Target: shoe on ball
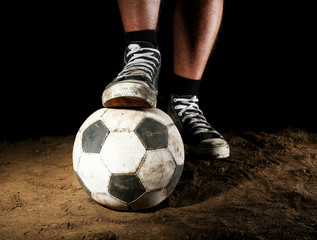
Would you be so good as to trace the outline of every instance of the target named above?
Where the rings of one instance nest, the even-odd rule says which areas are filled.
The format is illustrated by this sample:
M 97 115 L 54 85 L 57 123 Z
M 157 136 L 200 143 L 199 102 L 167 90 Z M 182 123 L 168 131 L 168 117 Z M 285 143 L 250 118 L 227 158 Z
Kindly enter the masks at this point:
M 172 95 L 170 101 L 168 105 L 168 113 L 173 120 L 181 134 L 183 139 L 186 154 L 195 158 L 200 157 L 206 158 L 217 159 L 229 157 L 230 153 L 229 146 L 227 142 L 220 133 L 215 130 L 207 121 L 203 113 L 199 108 L 197 96 L 193 95 L 184 95 L 180 96 Z
M 102 102 L 105 107 L 156 107 L 158 90 L 157 89 L 157 85 L 161 62 L 161 56 L 159 50 L 150 43 L 146 42 L 133 42 L 125 49 L 124 56 L 124 62 L 122 71 L 118 75 L 111 83 L 107 85 L 102 95 Z

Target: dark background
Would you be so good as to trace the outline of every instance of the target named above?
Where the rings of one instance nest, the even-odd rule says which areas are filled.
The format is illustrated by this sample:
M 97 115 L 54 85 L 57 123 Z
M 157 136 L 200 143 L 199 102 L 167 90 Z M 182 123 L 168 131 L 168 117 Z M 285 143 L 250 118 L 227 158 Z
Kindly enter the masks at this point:
M 105 1 L 101 3 L 65 3 L 47 2 L 39 4 L 22 3 L 2 8 L 5 13 L 2 31 L 2 48 L 3 56 L 1 86 L 2 122 L 0 132 L 0 140 L 17 140 L 48 135 L 62 135 L 75 134 L 85 119 L 93 112 L 101 107 L 101 95 L 107 83 L 113 79 L 121 69 L 122 64 L 124 43 L 121 19 L 116 1 Z M 311 11 L 312 7 L 293 1 L 232 1 L 225 1 L 223 21 L 218 38 L 203 78 L 200 94 L 201 105 L 210 123 L 220 131 L 242 130 L 249 129 L 258 131 L 265 130 L 272 131 L 287 127 L 299 127 L 316 132 L 316 99 L 315 88 L 316 74 L 313 68 L 316 64 L 315 55 L 312 48 L 314 29 Z M 159 90 L 162 97 L 168 87 L 169 73 L 172 69 L 172 27 L 173 1 L 164 0 L 162 4 L 159 25 L 158 39 L 163 61 Z

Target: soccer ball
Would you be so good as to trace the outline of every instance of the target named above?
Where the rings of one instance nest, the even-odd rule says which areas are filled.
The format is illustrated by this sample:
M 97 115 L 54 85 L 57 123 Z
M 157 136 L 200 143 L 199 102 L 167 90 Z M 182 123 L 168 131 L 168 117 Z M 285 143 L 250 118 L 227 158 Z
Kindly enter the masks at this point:
M 170 195 L 178 182 L 182 172 L 184 163 L 184 147 L 180 134 L 170 117 L 162 111 L 156 108 L 140 109 L 126 109 L 102 108 L 93 113 L 81 126 L 76 136 L 73 151 L 73 167 L 80 184 L 90 197 L 100 204 L 112 209 L 126 211 L 140 210 L 152 207 L 160 203 Z

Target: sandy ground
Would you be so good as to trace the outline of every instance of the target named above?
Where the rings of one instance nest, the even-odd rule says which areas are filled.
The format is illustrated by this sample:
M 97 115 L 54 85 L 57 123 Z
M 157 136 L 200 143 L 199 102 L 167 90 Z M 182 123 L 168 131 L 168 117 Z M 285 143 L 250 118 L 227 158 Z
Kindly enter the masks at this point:
M 298 129 L 285 129 L 274 133 L 260 132 L 230 132 L 224 133 L 231 146 L 231 157 L 225 160 L 212 161 L 187 159 L 182 177 L 177 187 L 170 197 L 158 206 L 142 212 L 119 212 L 107 209 L 90 200 L 77 181 L 72 168 L 72 146 L 75 136 L 59 137 L 43 137 L 37 140 L 29 140 L 17 142 L 0 142 L 0 239 L 317 239 L 317 134 Z

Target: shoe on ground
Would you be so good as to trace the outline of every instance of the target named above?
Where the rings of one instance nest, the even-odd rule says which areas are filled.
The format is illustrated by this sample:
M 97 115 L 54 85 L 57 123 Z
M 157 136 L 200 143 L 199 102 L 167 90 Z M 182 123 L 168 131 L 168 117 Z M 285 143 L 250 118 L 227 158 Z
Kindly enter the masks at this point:
M 220 133 L 215 130 L 207 121 L 202 112 L 199 108 L 197 96 L 193 95 L 184 95 L 182 96 L 172 95 L 170 101 L 168 105 L 168 115 L 172 118 L 174 122 L 181 134 L 183 139 L 186 154 L 195 158 L 199 158 L 218 159 L 225 158 L 229 157 L 230 153 L 229 146 L 227 142 Z
M 146 42 L 133 42 L 125 49 L 124 58 L 124 63 L 122 71 L 118 75 L 111 83 L 107 85 L 102 95 L 102 102 L 105 107 L 148 107 L 156 107 L 158 90 L 157 89 L 157 85 L 161 62 L 161 56 L 159 50 L 150 43 Z

